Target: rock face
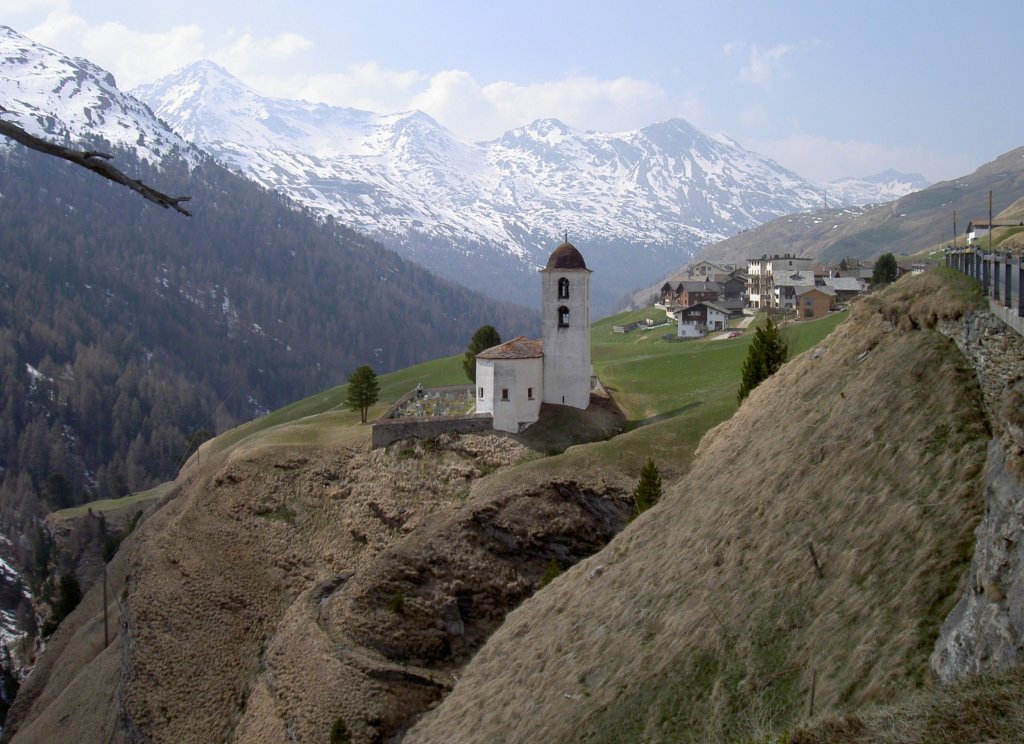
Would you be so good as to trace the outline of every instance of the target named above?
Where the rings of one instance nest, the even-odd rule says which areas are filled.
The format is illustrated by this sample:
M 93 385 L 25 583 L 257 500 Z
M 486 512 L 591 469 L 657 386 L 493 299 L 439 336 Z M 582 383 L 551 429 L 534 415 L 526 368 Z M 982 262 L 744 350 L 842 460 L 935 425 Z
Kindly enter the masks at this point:
M 961 680 L 976 674 L 1000 671 L 1024 663 L 1024 477 L 1024 346 L 1024 340 L 988 312 L 976 312 L 940 325 L 943 332 L 954 340 L 976 371 L 995 433 L 989 445 L 985 479 L 985 517 L 977 529 L 975 551 L 964 595 L 944 624 L 930 663 L 935 674 L 945 682 Z

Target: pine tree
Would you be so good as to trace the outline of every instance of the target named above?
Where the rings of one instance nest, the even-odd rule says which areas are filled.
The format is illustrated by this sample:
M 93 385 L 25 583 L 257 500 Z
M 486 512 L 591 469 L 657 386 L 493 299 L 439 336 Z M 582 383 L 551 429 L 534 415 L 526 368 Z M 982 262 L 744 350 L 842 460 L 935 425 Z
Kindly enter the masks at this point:
M 366 423 L 368 408 L 377 402 L 379 394 L 379 382 L 376 374 L 370 366 L 364 365 L 355 370 L 348 378 L 348 383 L 346 403 L 349 409 L 360 412 L 362 423 Z
M 769 316 L 763 325 L 758 327 L 743 365 L 741 383 L 738 393 L 738 399 L 741 404 L 754 388 L 778 370 L 788 360 L 788 347 L 777 326 Z
M 648 509 L 659 501 L 661 496 L 661 481 L 660 472 L 652 458 L 648 458 L 641 470 L 639 481 L 633 492 L 634 506 L 634 515 L 638 515 Z
M 475 332 L 464 355 L 463 368 L 468 378 L 475 383 L 476 367 L 476 355 L 484 350 L 500 344 L 502 339 L 494 327 L 490 325 L 483 325 Z

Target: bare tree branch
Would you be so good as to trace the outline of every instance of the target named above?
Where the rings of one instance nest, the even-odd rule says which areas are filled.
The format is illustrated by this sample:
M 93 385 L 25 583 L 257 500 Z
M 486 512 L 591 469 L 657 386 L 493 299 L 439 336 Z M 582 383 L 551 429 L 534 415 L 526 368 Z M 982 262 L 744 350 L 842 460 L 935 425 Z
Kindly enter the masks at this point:
M 43 153 L 67 160 L 138 193 L 146 199 L 165 208 L 172 208 L 188 217 L 192 215 L 180 203 L 191 200 L 190 196 L 173 197 L 157 191 L 138 180 L 132 179 L 108 162 L 112 159 L 111 155 L 94 151 L 79 151 L 54 144 L 31 134 L 12 122 L 0 120 L 0 133 L 29 148 Z M 7 113 L 6 109 L 0 106 L 0 113 Z

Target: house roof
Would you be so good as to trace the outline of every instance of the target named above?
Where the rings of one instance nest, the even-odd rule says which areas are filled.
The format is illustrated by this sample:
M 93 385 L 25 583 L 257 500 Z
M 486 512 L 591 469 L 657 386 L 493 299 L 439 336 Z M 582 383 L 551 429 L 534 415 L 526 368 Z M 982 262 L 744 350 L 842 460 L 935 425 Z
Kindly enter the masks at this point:
M 702 306 L 716 311 L 730 316 L 731 311 L 727 308 L 717 303 L 709 301 L 701 301 L 703 302 L 698 302 L 684 309 L 684 312 L 691 309 Z
M 801 286 L 796 289 L 797 296 L 801 296 L 810 292 L 815 291 L 828 296 L 834 297 L 836 293 L 833 288 L 826 286 Z
M 824 279 L 824 285 L 838 291 L 861 291 L 862 287 L 857 277 L 833 277 Z
M 704 280 L 680 281 L 680 290 L 684 290 L 688 292 L 698 292 L 707 291 L 722 292 L 723 288 L 720 283 L 712 281 L 705 282 Z
M 479 359 L 526 359 L 543 357 L 542 340 L 531 340 L 522 335 L 508 341 L 480 352 L 475 357 Z
M 794 287 L 803 286 L 814 286 L 815 280 L 813 271 L 807 270 L 787 272 L 781 274 L 777 274 L 774 282 L 776 286 L 790 286 Z
M 578 269 L 587 270 L 585 262 L 580 252 L 570 243 L 567 241 L 557 247 L 550 256 L 546 266 L 546 270 L 567 270 Z

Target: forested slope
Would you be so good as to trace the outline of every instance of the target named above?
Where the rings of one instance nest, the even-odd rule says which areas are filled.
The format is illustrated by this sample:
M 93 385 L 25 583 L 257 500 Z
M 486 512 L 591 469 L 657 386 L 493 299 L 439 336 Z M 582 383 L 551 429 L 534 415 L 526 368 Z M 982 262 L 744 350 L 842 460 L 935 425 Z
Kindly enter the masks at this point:
M 31 515 L 81 501 L 143 489 L 174 474 L 195 431 L 217 432 L 280 405 L 341 382 L 354 367 L 367 362 L 381 372 L 462 350 L 476 327 L 488 321 L 505 333 L 534 331 L 536 313 L 516 306 L 502 305 L 439 278 L 341 225 L 316 220 L 307 212 L 205 160 L 192 173 L 182 164 L 165 163 L 159 170 L 119 152 L 116 159 L 143 180 L 171 193 L 193 195 L 191 219 L 156 207 L 80 169 L 18 147 L 0 148 L 0 521 L 12 532 Z

